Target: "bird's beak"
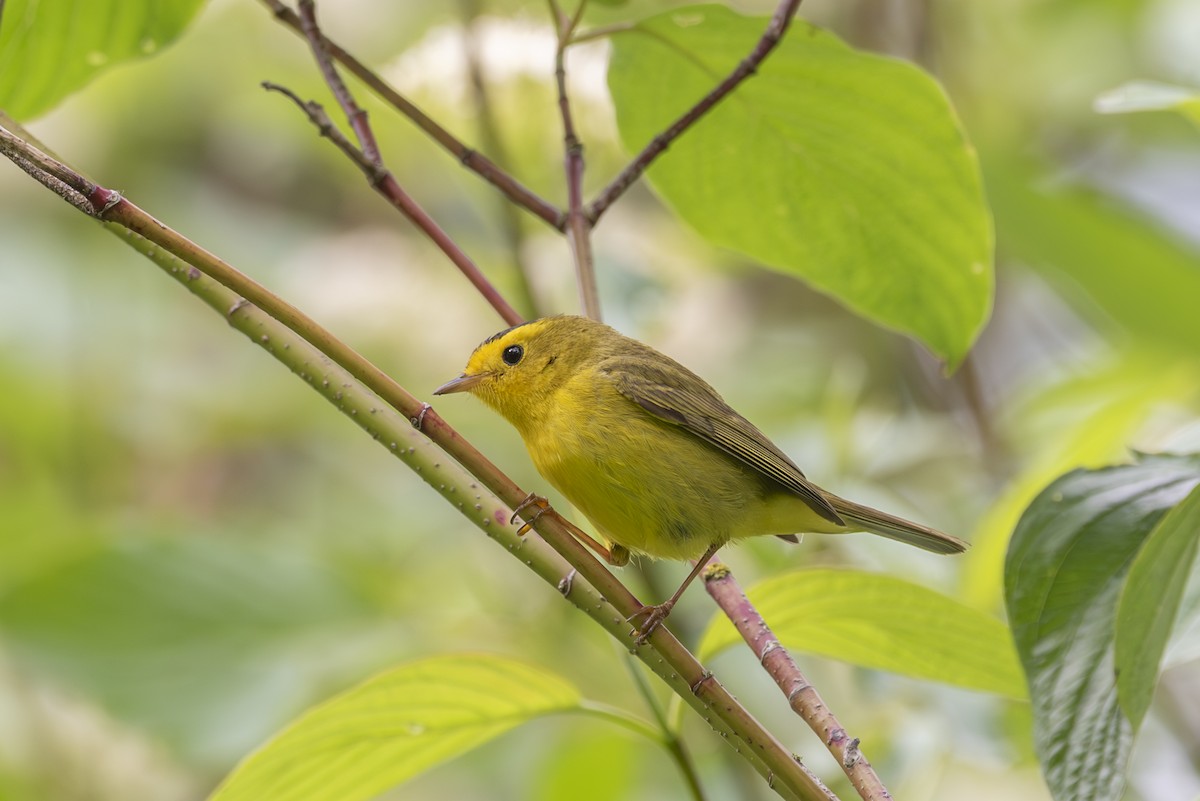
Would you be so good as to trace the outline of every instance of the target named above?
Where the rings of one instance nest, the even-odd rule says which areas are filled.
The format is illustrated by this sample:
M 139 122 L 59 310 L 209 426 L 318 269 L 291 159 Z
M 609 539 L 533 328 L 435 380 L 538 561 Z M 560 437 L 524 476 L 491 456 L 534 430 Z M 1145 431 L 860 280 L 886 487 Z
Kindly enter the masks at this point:
M 486 373 L 468 374 L 463 374 L 435 389 L 433 395 L 442 395 L 473 390 L 472 389 L 492 374 Z

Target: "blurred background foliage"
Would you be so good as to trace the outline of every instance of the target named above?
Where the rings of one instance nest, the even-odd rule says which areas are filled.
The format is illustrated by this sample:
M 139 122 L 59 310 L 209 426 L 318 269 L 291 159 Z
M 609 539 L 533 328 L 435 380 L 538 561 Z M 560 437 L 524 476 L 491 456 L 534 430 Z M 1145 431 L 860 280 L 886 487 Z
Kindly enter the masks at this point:
M 0 179 L 0 800 L 201 799 L 238 758 L 305 707 L 397 661 L 465 649 L 518 656 L 566 674 L 590 697 L 624 705 L 634 696 L 624 657 L 602 633 L 490 545 L 413 475 L 128 249 L 3 162 Z M 1200 377 L 1200 136 L 1178 115 L 1097 116 L 1093 98 L 1133 78 L 1200 85 L 1200 6 L 1189 0 L 810 0 L 801 14 L 858 46 L 915 60 L 942 79 L 980 155 L 997 228 L 997 293 L 993 317 L 963 368 L 949 378 L 917 345 L 866 323 L 801 284 L 704 244 L 638 185 L 594 232 L 606 320 L 675 356 L 708 379 L 826 487 L 974 540 L 967 557 L 945 561 L 867 537 L 753 542 L 724 555 L 744 583 L 798 566 L 850 564 L 908 577 L 999 615 L 1003 551 L 1017 517 L 1034 494 L 1067 468 L 1122 460 L 1129 450 L 1196 450 Z M 420 396 L 458 372 L 474 344 L 503 325 L 432 246 L 397 217 L 287 103 L 257 86 L 268 79 L 329 102 L 304 44 L 252 0 L 212 0 L 178 42 L 151 60 L 117 67 L 29 127 L 63 156 L 308 311 Z M 481 61 L 506 165 L 534 189 L 562 203 L 561 134 L 553 103 L 552 38 L 543 2 L 393 3 L 344 0 L 320 4 L 325 29 L 467 142 L 482 142 L 479 107 L 466 68 L 464 18 Z M 1025 705 L 805 657 L 805 668 L 899 798 L 1047 798 L 1032 757 Z M 387 798 L 654 799 L 681 796 L 670 762 L 627 733 L 588 719 L 540 721 L 422 777 Z M 523 214 L 515 256 L 495 192 L 362 91 L 390 169 L 504 289 L 516 296 L 515 257 L 526 265 L 540 312 L 577 311 L 566 243 Z M 1135 755 L 1130 798 L 1194 798 L 1199 791 L 1200 672 L 1191 664 L 1168 671 Z M 624 163 L 604 82 L 605 44 L 573 49 L 568 66 L 592 193 Z M 742 648 L 714 661 L 732 690 L 825 778 L 838 772 Z M 542 488 L 514 432 L 476 404 L 449 399 L 438 409 L 524 486 Z M 769 796 L 696 720 L 689 739 L 713 798 Z M 685 566 L 657 563 L 622 575 L 652 596 L 664 596 Z M 597 25 L 659 11 L 672 3 L 593 4 L 586 19 Z M 712 613 L 711 601 L 695 590 L 671 620 L 694 638 Z M 768 14 L 772 2 L 743 2 L 738 10 Z

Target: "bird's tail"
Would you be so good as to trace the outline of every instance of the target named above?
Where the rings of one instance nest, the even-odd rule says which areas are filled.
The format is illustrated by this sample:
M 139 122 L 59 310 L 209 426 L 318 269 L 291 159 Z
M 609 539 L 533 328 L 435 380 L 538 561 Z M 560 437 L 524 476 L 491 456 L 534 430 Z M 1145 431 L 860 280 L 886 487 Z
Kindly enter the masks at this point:
M 909 544 L 938 554 L 951 554 L 964 552 L 969 545 L 964 541 L 936 530 L 827 493 L 826 496 L 851 530 L 861 530 Z

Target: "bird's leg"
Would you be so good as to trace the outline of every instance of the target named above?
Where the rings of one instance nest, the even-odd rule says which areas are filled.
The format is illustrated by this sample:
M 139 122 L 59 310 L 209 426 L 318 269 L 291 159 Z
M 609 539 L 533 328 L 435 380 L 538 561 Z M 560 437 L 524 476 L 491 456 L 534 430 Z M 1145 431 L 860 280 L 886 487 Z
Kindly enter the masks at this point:
M 627 619 L 630 623 L 635 619 L 645 615 L 646 619 L 637 633 L 635 645 L 643 645 L 656 628 L 662 624 L 686 589 L 712 558 L 723 543 L 713 543 L 697 561 L 692 570 L 672 596 L 661 604 L 650 606 L 643 606 Z
M 552 513 L 566 529 L 577 539 L 598 554 L 613 566 L 623 566 L 630 561 L 630 551 L 619 544 L 614 544 L 610 547 L 604 546 L 577 526 L 558 514 L 544 497 L 531 493 L 514 509 L 509 524 L 514 523 L 524 510 L 534 505 L 538 509 L 523 524 L 517 531 L 517 536 L 524 536 L 544 513 Z

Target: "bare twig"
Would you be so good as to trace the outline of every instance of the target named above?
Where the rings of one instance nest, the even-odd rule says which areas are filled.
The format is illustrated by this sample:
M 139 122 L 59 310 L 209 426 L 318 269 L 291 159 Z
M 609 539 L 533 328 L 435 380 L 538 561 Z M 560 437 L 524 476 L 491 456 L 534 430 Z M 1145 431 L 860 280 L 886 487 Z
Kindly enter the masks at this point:
M 636 28 L 636 23 L 632 22 L 619 22 L 592 28 L 573 34 L 569 44 L 574 45 L 603 38 L 607 38 L 617 33 L 627 32 Z
M 320 40 L 326 52 L 360 80 L 381 98 L 410 120 L 469 169 L 488 181 L 514 202 L 558 230 L 564 230 L 566 216 L 562 210 L 540 197 L 482 154 L 466 146 L 357 59 L 323 34 Z M 278 0 L 259 0 L 268 7 L 279 21 L 299 34 L 304 34 L 300 16 Z
M 787 650 L 782 646 L 761 616 L 748 600 L 728 568 L 721 563 L 713 563 L 704 573 L 706 589 L 725 613 L 758 658 L 764 668 L 785 695 L 791 707 L 821 739 L 838 762 L 863 801 L 890 801 L 891 796 L 860 749 L 858 738 L 851 738 L 800 670 Z
M 517 505 L 528 495 L 456 432 L 431 407 L 412 396 L 397 383 L 294 306 L 154 218 L 116 192 L 93 183 L 0 127 L 0 153 L 17 156 L 86 197 L 94 216 L 129 230 L 189 265 L 188 277 L 206 275 L 262 310 L 319 351 L 403 415 L 509 507 Z M 663 626 L 648 638 L 653 655 L 643 647 L 635 647 L 636 654 L 674 689 L 679 696 L 737 740 L 738 747 L 781 796 L 809 801 L 828 801 L 828 792 Z M 617 613 L 606 613 L 608 605 L 586 611 L 612 634 L 628 644 L 629 626 L 625 620 L 642 605 L 570 532 L 557 515 L 530 515 L 535 529 Z M 551 583 L 557 585 L 563 574 L 557 573 Z
M 588 208 L 587 217 L 594 224 L 613 202 L 625 192 L 643 173 L 650 164 L 669 147 L 671 143 L 744 80 L 755 73 L 758 67 L 780 41 L 798 10 L 801 0 L 782 0 L 763 35 L 751 52 L 721 83 L 649 143 L 621 173 L 606 186 Z
M 506 150 L 500 136 L 499 127 L 494 114 L 486 78 L 481 60 L 477 18 L 480 12 L 478 0 L 460 0 L 464 16 L 463 37 L 465 60 L 473 92 L 479 125 L 479 133 L 485 149 L 493 154 L 502 163 L 507 163 Z M 524 237 L 522 232 L 520 214 L 515 205 L 504 198 L 498 198 L 498 210 L 503 237 L 511 258 L 523 306 L 535 317 L 539 317 L 538 304 L 530 282 L 529 270 L 523 252 Z
M 338 73 L 333 63 L 316 20 L 315 0 L 299 0 L 298 6 L 302 30 L 306 37 L 324 79 L 346 116 L 359 142 L 360 148 L 367 160 L 379 167 L 383 166 L 381 155 L 368 119 L 367 112 L 359 107 Z
M 584 169 L 583 146 L 576 133 L 571 112 L 566 83 L 565 52 L 570 43 L 572 35 L 582 16 L 587 0 L 580 0 L 575 14 L 568 18 L 559 8 L 555 0 L 549 0 L 550 11 L 555 22 L 557 41 L 555 56 L 555 73 L 559 107 L 564 133 L 564 165 L 568 194 L 566 233 L 575 265 L 581 309 L 586 316 L 599 321 L 601 317 L 590 236 L 591 223 L 584 214 L 582 194 L 582 186 Z
M 373 161 L 346 138 L 331 121 L 321 105 L 312 101 L 304 101 L 289 89 L 270 82 L 263 82 L 263 87 L 269 91 L 277 92 L 289 98 L 305 113 L 321 135 L 329 139 L 365 173 L 372 187 L 425 233 L 459 269 L 508 324 L 514 325 L 523 321 L 522 317 L 487 279 L 482 272 L 443 229 L 408 195 L 385 167 Z

